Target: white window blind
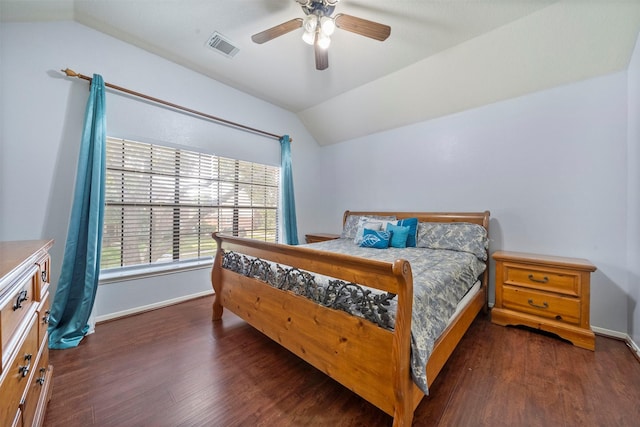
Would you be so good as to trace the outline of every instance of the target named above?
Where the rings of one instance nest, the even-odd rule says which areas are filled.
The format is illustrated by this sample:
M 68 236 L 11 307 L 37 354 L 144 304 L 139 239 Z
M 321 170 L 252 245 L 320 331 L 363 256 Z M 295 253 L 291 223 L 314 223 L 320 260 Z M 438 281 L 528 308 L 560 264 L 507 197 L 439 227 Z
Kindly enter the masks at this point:
M 105 214 L 101 261 L 101 269 L 106 270 L 162 263 L 178 262 L 213 257 L 216 247 L 210 233 L 215 231 L 272 242 L 277 242 L 279 179 L 280 167 L 265 165 L 163 146 L 107 137 Z

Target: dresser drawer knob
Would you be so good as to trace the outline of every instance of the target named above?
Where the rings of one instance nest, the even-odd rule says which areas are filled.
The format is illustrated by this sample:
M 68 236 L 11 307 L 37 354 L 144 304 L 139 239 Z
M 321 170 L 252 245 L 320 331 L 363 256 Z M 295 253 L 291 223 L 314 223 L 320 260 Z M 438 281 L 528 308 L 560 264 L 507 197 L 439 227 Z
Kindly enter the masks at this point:
M 46 310 L 44 316 L 42 318 L 42 323 L 44 324 L 48 324 L 50 320 L 50 310 Z
M 532 299 L 528 299 L 528 304 L 533 307 L 541 309 L 547 309 L 549 308 L 549 304 L 547 302 L 543 302 L 543 305 L 541 305 L 535 304 L 533 300 Z
M 30 370 L 31 361 L 33 356 L 31 355 L 33 354 L 25 354 L 24 356 L 24 360 L 27 364 L 23 366 L 19 366 L 19 373 L 22 377 L 26 377 L 28 374 Z
M 42 386 L 45 382 L 45 376 L 47 369 L 43 367 L 44 368 L 40 368 L 39 372 L 41 376 L 36 379 L 36 383 Z
M 541 279 L 536 278 L 533 274 L 529 274 L 528 277 L 528 279 L 534 282 L 546 284 L 549 280 L 547 276 L 545 276 Z
M 47 282 L 47 271 L 45 270 L 43 270 L 41 274 L 42 280 L 43 282 Z
M 22 303 L 28 300 L 28 295 L 27 290 L 22 290 L 17 296 L 15 304 L 13 305 L 13 309 L 14 311 L 19 309 L 22 308 Z

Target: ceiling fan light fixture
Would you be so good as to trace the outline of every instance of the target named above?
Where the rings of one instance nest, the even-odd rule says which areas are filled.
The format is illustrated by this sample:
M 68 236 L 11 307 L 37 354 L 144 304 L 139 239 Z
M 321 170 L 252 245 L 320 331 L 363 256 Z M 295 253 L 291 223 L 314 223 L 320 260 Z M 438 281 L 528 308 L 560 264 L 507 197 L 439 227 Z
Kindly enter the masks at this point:
M 317 42 L 318 46 L 322 49 L 327 49 L 331 42 L 331 38 L 322 32 L 318 32 Z
M 306 43 L 310 45 L 313 45 L 315 40 L 315 32 L 311 32 L 305 31 L 302 36 L 302 40 Z
M 324 16 L 320 18 L 320 23 L 321 29 L 324 34 L 328 36 L 330 36 L 334 33 L 336 26 L 334 21 L 332 17 L 326 16 Z
M 295 0 L 301 7 L 306 16 L 292 19 L 255 34 L 251 36 L 252 41 L 258 44 L 262 44 L 295 30 L 303 28 L 302 38 L 305 43 L 314 46 L 316 70 L 325 70 L 328 66 L 328 48 L 331 43 L 331 36 L 336 28 L 363 36 L 374 40 L 383 41 L 389 37 L 391 30 L 389 26 L 354 16 L 341 13 L 334 15 L 334 10 L 340 0 Z
M 315 33 L 316 29 L 318 25 L 318 18 L 314 15 L 308 15 L 304 18 L 303 23 L 303 27 L 305 31 L 306 32 L 311 33 Z

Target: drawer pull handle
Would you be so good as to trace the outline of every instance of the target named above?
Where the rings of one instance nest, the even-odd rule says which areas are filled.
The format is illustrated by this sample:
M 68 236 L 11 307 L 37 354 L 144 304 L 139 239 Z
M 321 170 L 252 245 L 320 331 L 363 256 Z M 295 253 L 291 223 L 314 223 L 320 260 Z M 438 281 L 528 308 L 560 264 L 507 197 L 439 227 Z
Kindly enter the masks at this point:
M 532 299 L 529 299 L 527 303 L 533 307 L 541 309 L 547 309 L 549 308 L 549 304 L 547 302 L 543 302 L 543 305 L 536 305 Z
M 28 363 L 27 364 L 23 366 L 19 366 L 19 373 L 20 373 L 22 377 L 26 377 L 30 371 L 30 367 L 32 358 L 32 354 L 25 354 L 24 357 L 24 361 Z
M 47 282 L 47 271 L 45 270 L 43 270 L 41 274 L 42 280 L 43 282 Z
M 36 379 L 36 383 L 42 386 L 43 384 L 44 386 L 45 380 L 46 368 L 42 367 L 44 368 L 40 368 L 39 372 L 41 376 Z
M 50 320 L 50 310 L 46 310 L 45 313 L 45 314 L 42 319 L 42 323 L 44 324 L 48 324 Z
M 528 279 L 534 282 L 541 283 L 547 283 L 549 280 L 547 276 L 545 276 L 541 279 L 539 279 L 535 278 L 533 274 L 529 274 L 528 277 Z
M 28 300 L 28 295 L 27 290 L 22 290 L 17 296 L 15 304 L 13 305 L 13 309 L 14 311 L 18 309 L 22 308 L 22 303 Z

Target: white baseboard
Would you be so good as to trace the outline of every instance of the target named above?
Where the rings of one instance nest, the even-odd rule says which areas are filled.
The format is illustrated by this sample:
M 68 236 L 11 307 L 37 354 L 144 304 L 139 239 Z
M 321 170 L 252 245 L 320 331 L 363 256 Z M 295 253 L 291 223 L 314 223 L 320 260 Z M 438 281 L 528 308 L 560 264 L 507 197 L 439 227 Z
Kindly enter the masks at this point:
M 591 326 L 594 333 L 604 336 L 622 340 L 626 342 L 630 349 L 636 353 L 636 357 L 640 360 L 640 346 L 632 340 L 632 339 L 628 334 L 606 329 L 605 328 L 595 327 Z
M 618 339 L 627 341 L 631 339 L 629 335 L 625 333 L 607 329 L 599 327 L 591 326 L 592 329 L 594 333 L 604 336 Z
M 211 295 L 215 292 L 212 289 L 194 294 L 187 295 L 176 298 L 155 303 L 130 309 L 112 313 L 96 317 L 96 324 L 107 321 L 148 311 L 164 307 L 200 297 Z
M 640 346 L 636 343 L 630 338 L 626 341 L 628 346 L 635 352 L 636 356 L 636 357 L 640 362 Z

